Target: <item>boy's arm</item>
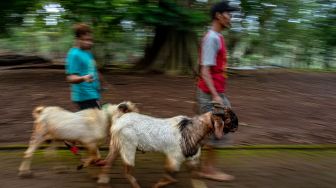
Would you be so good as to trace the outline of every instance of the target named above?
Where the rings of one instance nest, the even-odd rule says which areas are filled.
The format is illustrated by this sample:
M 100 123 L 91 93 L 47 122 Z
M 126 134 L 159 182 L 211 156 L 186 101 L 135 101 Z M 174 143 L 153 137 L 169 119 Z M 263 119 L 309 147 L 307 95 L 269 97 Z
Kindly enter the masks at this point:
M 105 91 L 109 89 L 109 86 L 111 86 L 106 80 L 101 72 L 98 71 L 99 80 L 101 84 L 101 87 L 102 91 Z
M 76 53 L 71 53 L 71 52 L 67 55 L 66 62 L 66 72 L 67 76 L 66 79 L 69 83 L 74 84 L 78 84 L 84 82 L 92 82 L 93 80 L 93 76 L 88 74 L 89 75 L 79 76 L 80 70 L 80 62 Z
M 76 84 L 84 82 L 92 82 L 93 80 L 93 79 L 92 75 L 89 75 L 79 76 L 75 74 L 71 74 L 67 76 L 67 80 L 69 83 Z

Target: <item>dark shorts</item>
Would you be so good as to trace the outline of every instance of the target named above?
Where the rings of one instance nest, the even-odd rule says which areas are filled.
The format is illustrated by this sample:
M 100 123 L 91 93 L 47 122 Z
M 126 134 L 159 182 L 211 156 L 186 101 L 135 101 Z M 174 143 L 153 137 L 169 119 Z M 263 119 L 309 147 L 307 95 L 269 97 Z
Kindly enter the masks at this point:
M 199 113 L 204 113 L 210 111 L 211 111 L 212 107 L 212 103 L 211 105 L 212 98 L 211 94 L 205 93 L 199 89 L 197 91 L 197 98 L 199 106 Z M 222 139 L 219 140 L 215 138 L 216 137 L 212 134 L 206 142 L 205 141 L 206 145 L 213 147 L 217 147 L 219 148 L 231 145 L 233 140 L 232 138 L 232 134 L 230 133 L 227 134 L 225 134 Z M 219 93 L 220 97 L 223 99 L 225 107 L 226 106 L 231 107 L 231 105 L 228 99 L 223 93 Z
M 101 109 L 101 106 L 99 100 L 95 99 L 91 99 L 93 100 L 89 100 L 76 102 L 74 103 L 80 108 L 78 109 L 82 110 L 93 108 L 96 108 Z
M 201 113 L 201 114 L 212 110 L 212 106 L 211 101 L 212 103 L 212 98 L 211 94 L 206 93 L 199 89 L 197 91 L 197 98 L 199 106 L 199 113 Z M 219 93 L 219 95 L 222 99 L 224 103 L 225 106 L 231 107 L 230 101 L 228 99 L 224 94 L 225 93 Z

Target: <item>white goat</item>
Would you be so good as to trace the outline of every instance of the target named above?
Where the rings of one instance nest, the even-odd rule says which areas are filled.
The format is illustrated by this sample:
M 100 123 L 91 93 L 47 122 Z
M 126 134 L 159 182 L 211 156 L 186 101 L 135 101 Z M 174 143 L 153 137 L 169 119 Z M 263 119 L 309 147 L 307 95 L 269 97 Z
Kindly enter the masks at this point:
M 40 144 L 47 140 L 63 140 L 80 142 L 88 149 L 89 157 L 83 164 L 84 168 L 100 158 L 98 147 L 99 143 L 105 139 L 108 136 L 110 127 L 115 119 L 128 112 L 133 111 L 137 111 L 137 109 L 133 103 L 129 102 L 124 102 L 117 105 L 107 104 L 103 106 L 103 110 L 95 109 L 90 109 L 84 110 L 74 113 L 59 107 L 49 106 L 51 107 L 38 107 L 34 109 L 33 116 L 35 120 L 32 136 L 28 148 L 24 154 L 24 158 L 19 168 L 19 176 L 31 176 L 30 166 L 33 154 Z
M 234 132 L 238 126 L 238 119 L 231 109 L 220 106 L 215 106 L 212 112 L 205 113 L 201 115 L 190 118 L 183 116 L 178 116 L 166 119 L 156 118 L 132 112 L 125 114 L 116 120 L 111 128 L 111 141 L 108 155 L 106 159 L 106 164 L 103 168 L 97 183 L 104 184 L 109 183 L 109 178 L 108 173 L 113 163 L 119 154 L 120 154 L 125 166 L 125 175 L 131 184 L 133 188 L 138 188 L 140 187 L 136 180 L 130 173 L 131 169 L 134 165 L 136 150 L 147 151 L 155 151 L 164 153 L 167 158 L 166 171 L 169 173 L 155 185 L 156 188 L 170 184 L 177 181 L 171 176 L 175 172 L 179 171 L 180 165 L 186 160 L 195 160 L 199 158 L 202 140 L 211 133 L 214 133 L 217 138 L 221 138 L 223 133 Z

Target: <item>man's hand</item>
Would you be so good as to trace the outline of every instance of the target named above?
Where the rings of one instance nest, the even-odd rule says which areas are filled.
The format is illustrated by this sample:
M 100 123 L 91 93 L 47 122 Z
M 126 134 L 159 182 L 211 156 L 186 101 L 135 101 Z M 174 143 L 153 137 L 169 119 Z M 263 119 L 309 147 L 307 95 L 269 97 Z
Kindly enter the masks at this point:
M 224 105 L 224 101 L 223 100 L 219 95 L 217 92 L 212 79 L 210 72 L 210 68 L 207 66 L 201 66 L 201 73 L 202 77 L 206 83 L 206 84 L 208 87 L 212 96 L 212 100 L 221 104 Z
M 216 95 L 212 97 L 212 99 L 213 101 L 221 104 L 224 105 L 224 101 L 223 100 L 219 95 Z

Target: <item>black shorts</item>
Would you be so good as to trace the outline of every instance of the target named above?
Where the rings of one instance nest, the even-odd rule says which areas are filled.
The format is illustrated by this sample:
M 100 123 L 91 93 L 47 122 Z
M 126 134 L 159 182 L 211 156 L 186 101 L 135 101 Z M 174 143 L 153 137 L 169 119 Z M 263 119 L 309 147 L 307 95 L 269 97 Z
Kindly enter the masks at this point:
M 96 108 L 101 109 L 101 106 L 99 100 L 95 99 L 91 99 L 93 100 L 89 100 L 83 101 L 75 102 L 81 111 L 82 110 L 93 108 Z

